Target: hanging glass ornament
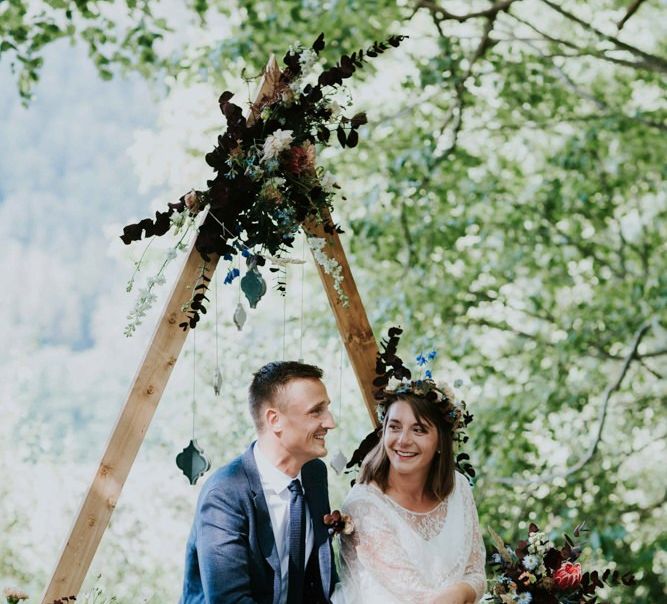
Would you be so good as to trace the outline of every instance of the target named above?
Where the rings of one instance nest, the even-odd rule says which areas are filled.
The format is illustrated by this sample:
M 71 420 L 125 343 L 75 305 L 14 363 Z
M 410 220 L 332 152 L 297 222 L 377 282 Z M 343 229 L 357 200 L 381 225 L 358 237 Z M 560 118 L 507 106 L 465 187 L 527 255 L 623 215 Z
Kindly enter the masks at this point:
M 251 308 L 256 308 L 257 304 L 267 291 L 267 286 L 265 281 L 256 266 L 254 266 L 248 270 L 241 281 L 241 287 L 248 301 Z
M 222 383 L 223 379 L 222 374 L 219 367 L 216 367 L 213 384 L 213 387 L 215 396 L 220 396 Z
M 195 439 L 192 439 L 186 448 L 185 448 L 177 455 L 176 460 L 177 465 L 188 479 L 191 485 L 195 485 L 198 479 L 206 472 L 210 469 L 211 465 L 210 461 L 205 455 L 203 449 L 200 448 Z
M 247 315 L 241 302 L 239 302 L 234 313 L 233 318 L 234 323 L 239 331 L 241 331 L 247 319 Z
M 346 457 L 339 448 L 333 456 L 330 461 L 330 465 L 338 475 L 344 470 L 346 466 L 348 461 Z

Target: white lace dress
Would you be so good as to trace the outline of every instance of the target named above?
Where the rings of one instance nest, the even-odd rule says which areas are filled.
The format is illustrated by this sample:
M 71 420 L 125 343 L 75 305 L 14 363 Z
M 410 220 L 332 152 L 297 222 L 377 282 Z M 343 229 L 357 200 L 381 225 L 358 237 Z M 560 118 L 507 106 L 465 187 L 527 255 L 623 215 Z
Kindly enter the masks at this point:
M 430 512 L 420 513 L 410 511 L 400 506 L 373 485 L 355 484 L 343 504 L 343 511 L 352 517 L 356 529 L 350 536 L 341 535 L 341 580 L 331 601 L 336 604 L 430 604 L 445 586 L 461 581 L 468 583 L 476 593 L 476 602 L 483 596 L 485 589 L 485 551 L 480 532 L 476 509 L 469 484 L 463 475 L 456 473 L 455 487 L 451 494 Z

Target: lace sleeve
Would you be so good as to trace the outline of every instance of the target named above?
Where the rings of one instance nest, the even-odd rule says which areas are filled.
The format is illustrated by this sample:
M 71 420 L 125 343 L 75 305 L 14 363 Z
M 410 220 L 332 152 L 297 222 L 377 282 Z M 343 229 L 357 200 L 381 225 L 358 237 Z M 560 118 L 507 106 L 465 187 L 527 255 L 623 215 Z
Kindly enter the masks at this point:
M 477 511 L 470 486 L 464 477 L 459 477 L 459 482 L 462 486 L 465 513 L 469 518 L 472 531 L 471 538 L 471 552 L 466 564 L 462 580 L 469 584 L 475 592 L 477 603 L 483 596 L 486 589 L 486 582 L 485 567 L 486 553 L 480 529 Z
M 425 587 L 425 582 L 419 570 L 410 560 L 409 556 L 401 544 L 398 527 L 392 526 L 391 517 L 387 509 L 381 509 L 378 501 L 373 496 L 358 496 L 347 502 L 343 510 L 353 518 L 355 529 L 351 535 L 343 537 L 341 541 L 341 556 L 343 564 L 342 579 L 350 587 L 354 586 L 358 591 L 361 578 L 365 573 L 373 577 L 375 583 L 381 585 L 399 601 L 406 604 L 431 604 L 435 599 L 440 591 Z M 348 597 L 347 601 L 363 601 Z

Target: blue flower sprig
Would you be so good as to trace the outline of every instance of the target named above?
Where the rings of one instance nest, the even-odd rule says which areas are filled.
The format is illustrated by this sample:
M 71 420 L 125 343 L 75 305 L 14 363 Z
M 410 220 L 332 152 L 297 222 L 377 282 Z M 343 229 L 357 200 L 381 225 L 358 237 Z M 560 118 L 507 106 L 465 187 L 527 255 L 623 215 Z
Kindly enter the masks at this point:
M 416 359 L 418 366 L 422 368 L 433 360 L 437 357 L 437 353 L 434 349 L 425 355 L 423 353 L 417 354 Z M 432 372 L 430 369 L 426 369 L 424 375 L 424 379 L 432 379 Z

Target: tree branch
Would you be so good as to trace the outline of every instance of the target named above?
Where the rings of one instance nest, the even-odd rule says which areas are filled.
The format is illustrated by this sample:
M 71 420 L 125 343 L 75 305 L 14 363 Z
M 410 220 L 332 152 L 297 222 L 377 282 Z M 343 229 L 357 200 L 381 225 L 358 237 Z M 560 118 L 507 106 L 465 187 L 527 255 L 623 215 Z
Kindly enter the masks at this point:
M 492 19 L 496 17 L 499 12 L 506 12 L 513 3 L 520 0 L 504 0 L 494 3 L 492 6 L 485 10 L 470 13 L 463 15 L 457 15 L 450 12 L 439 5 L 433 0 L 419 0 L 416 4 L 415 12 L 422 8 L 424 8 L 430 12 L 437 24 L 449 20 L 456 21 L 462 23 L 468 20 L 483 17 Z
M 643 59 L 643 64 L 647 69 L 660 72 L 667 73 L 667 61 L 661 57 L 651 54 L 638 48 L 626 43 L 614 36 L 605 33 L 595 27 L 590 23 L 569 12 L 551 0 L 540 0 L 545 4 L 564 17 L 576 23 L 586 30 L 595 34 L 599 37 L 612 43 L 617 47 Z
M 627 22 L 637 11 L 641 5 L 645 0 L 633 0 L 633 1 L 628 8 L 623 18 L 618 22 L 617 26 L 617 30 L 620 32 Z
M 633 360 L 637 357 L 637 351 L 642 339 L 651 327 L 651 322 L 647 321 L 636 331 L 630 350 L 626 356 L 622 367 L 615 381 L 607 387 L 603 395 L 600 407 L 597 429 L 587 452 L 576 464 L 565 470 L 535 477 L 520 479 L 500 477 L 499 478 L 489 477 L 491 482 L 516 486 L 524 486 L 547 483 L 559 478 L 565 478 L 581 470 L 596 454 L 603 433 L 611 395 L 619 389 Z

